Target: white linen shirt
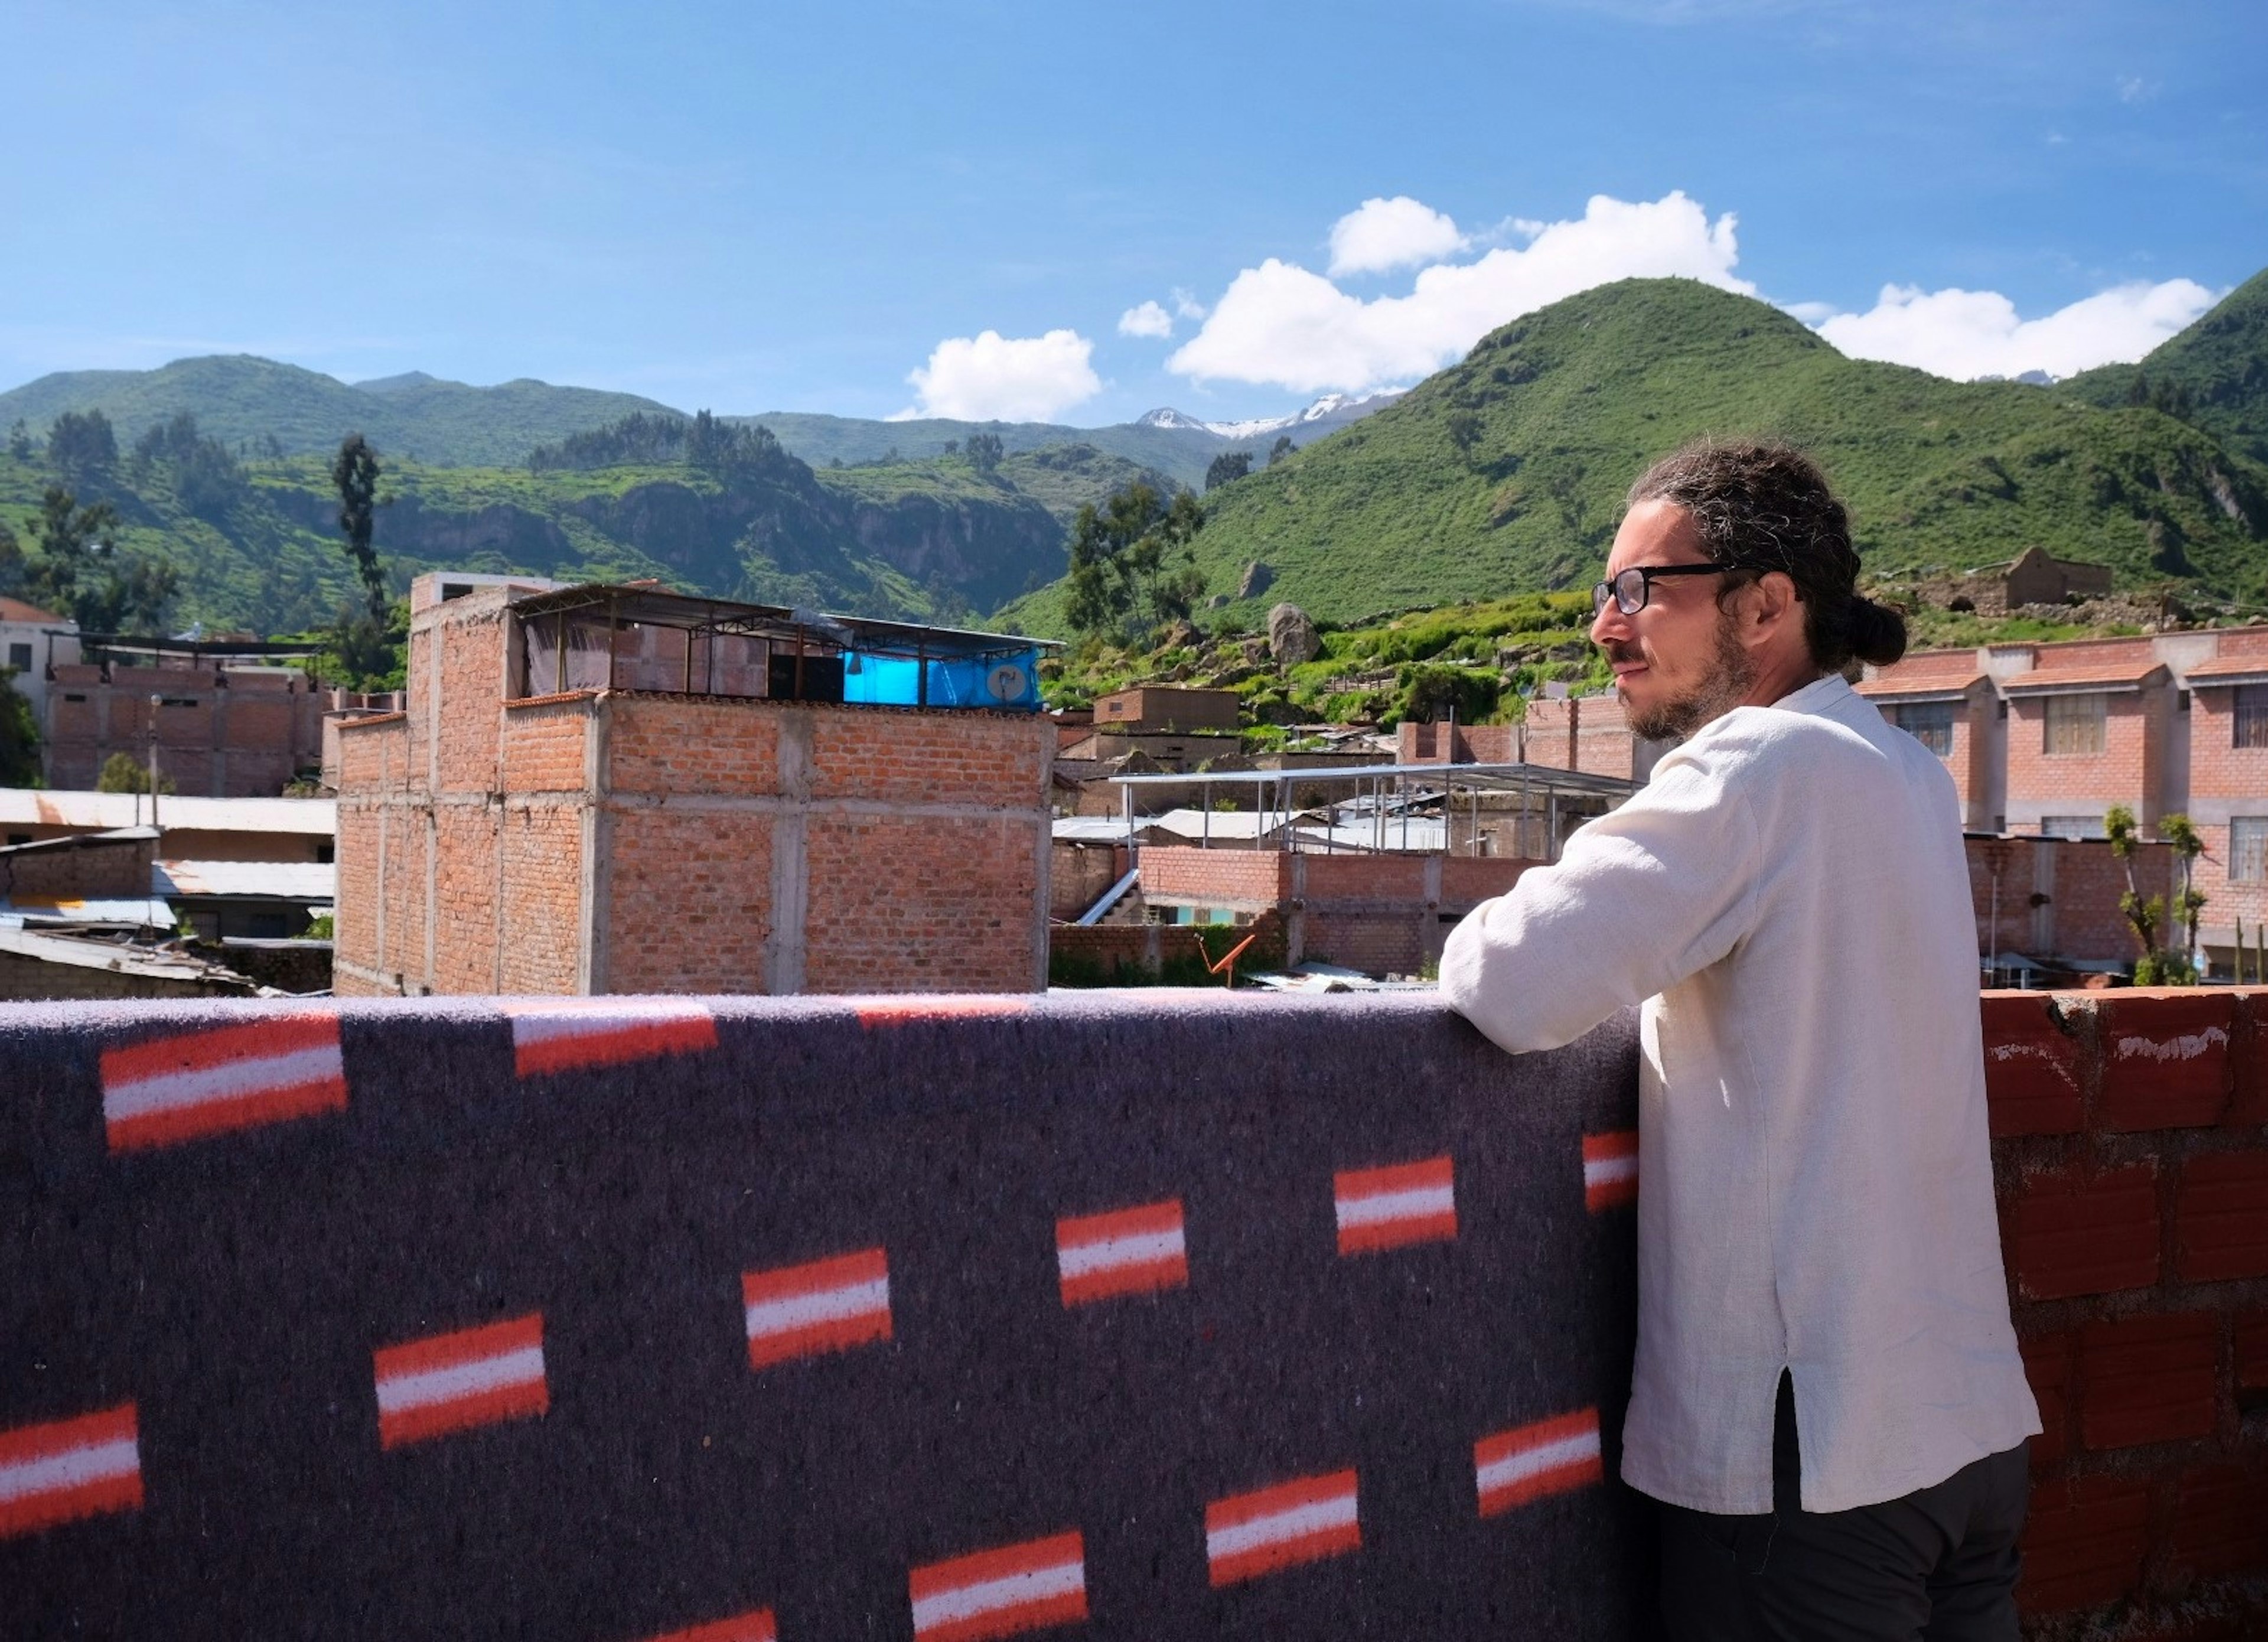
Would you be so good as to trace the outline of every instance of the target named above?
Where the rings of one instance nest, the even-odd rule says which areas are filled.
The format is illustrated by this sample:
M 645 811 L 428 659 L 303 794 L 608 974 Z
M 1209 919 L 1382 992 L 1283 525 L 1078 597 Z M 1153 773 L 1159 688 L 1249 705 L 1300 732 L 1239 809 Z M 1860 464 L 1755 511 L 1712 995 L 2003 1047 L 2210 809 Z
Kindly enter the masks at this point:
M 1509 893 L 1475 909 L 1449 937 L 1440 968 L 1443 996 L 1502 1049 L 1521 1053 L 1568 1043 L 1622 1006 L 1641 1002 L 1639 1314 L 1621 1475 L 1633 1488 L 1676 1505 L 1723 1514 L 1770 1512 L 1775 1397 L 1783 1367 L 1793 1374 L 1805 1510 L 1839 1511 L 1901 1497 L 2041 1430 L 2008 1314 L 1992 1189 L 1984 1083 L 1974 920 L 1954 784 L 1935 758 L 1832 674 L 1764 707 L 1736 708 L 1661 759 L 1646 789 L 1570 837 L 1559 864 L 1529 870 Z

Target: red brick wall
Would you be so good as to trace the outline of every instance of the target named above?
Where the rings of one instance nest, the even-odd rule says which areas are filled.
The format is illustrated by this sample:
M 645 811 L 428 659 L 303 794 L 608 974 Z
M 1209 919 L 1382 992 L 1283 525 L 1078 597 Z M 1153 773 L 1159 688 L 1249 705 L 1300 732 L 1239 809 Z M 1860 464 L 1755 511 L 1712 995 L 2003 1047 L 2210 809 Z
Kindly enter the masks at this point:
M 507 805 L 497 819 L 497 870 L 502 882 L 503 925 L 500 954 L 490 961 L 501 973 L 500 990 L 506 995 L 554 995 L 577 992 L 583 940 L 583 821 L 580 807 L 559 805 Z M 486 983 L 472 990 L 488 991 Z
M 808 906 L 805 990 L 814 992 L 896 991 L 1023 991 L 1038 985 L 1042 953 L 1035 953 L 1037 862 L 1034 821 L 1020 818 L 944 821 L 895 814 L 838 814 L 810 817 L 805 843 Z
M 2203 816 L 2198 828 L 2205 850 L 2196 865 L 2196 887 L 2209 898 L 2201 916 L 2203 924 L 2230 932 L 2236 918 L 2243 921 L 2249 947 L 2268 917 L 2268 881 L 2231 882 L 2229 876 L 2231 828 L 2225 818 L 2229 815 L 2268 815 L 2268 748 L 2238 748 L 2234 746 L 2235 688 L 2206 686 L 2193 688 L 2191 723 L 2190 809 L 2193 817 Z M 2229 654 L 2230 635 L 2222 638 L 2222 653 Z
M 147 757 L 151 695 L 166 698 L 157 715 L 159 772 L 184 796 L 272 796 L 322 756 L 322 701 L 304 675 L 271 669 L 223 669 L 212 666 L 159 667 L 78 664 L 57 667 L 49 696 L 42 765 L 51 787 L 91 789 L 109 756 L 123 752 L 141 764 Z
M 731 993 L 763 990 L 766 944 L 771 934 L 773 817 L 744 812 L 712 813 L 644 810 L 616 814 L 610 824 L 608 990 L 622 992 Z
M 1276 904 L 1289 896 L 1290 856 L 1273 850 L 1212 850 L 1192 846 L 1148 846 L 1138 851 L 1142 891 L 1146 896 L 1203 902 L 1206 904 L 1255 909 Z
M 1972 836 L 1965 841 L 1980 954 L 2020 953 L 2043 960 L 2052 956 L 2132 961 L 2144 950 L 2117 904 L 2126 887 L 2125 871 L 2104 841 L 2045 841 L 2020 836 L 1997 838 Z M 2176 886 L 2174 853 L 2167 844 L 2138 843 L 2132 865 L 2141 895 L 2170 896 Z M 2051 888 L 2039 891 L 2038 856 L 2043 851 L 2053 854 Z M 1992 876 L 1994 862 L 2001 864 L 1996 940 Z M 2036 892 L 2051 897 L 2043 919 L 2030 902 Z M 2160 938 L 2178 949 L 2183 938 L 2176 931 Z M 2051 931 L 2048 940 L 2038 939 L 2043 923 Z
M 1638 743 L 1627 726 L 1620 701 L 1612 695 L 1567 700 L 1531 698 L 1528 703 L 1525 741 L 1526 762 L 1632 780 L 1637 765 Z M 1570 741 L 1571 724 L 1573 730 L 1572 750 Z
M 1397 762 L 1520 762 L 1521 725 L 1461 725 L 1453 726 L 1447 723 L 1419 723 L 1404 720 L 1397 729 Z
M 2116 1602 L 2138 1602 L 2142 1616 L 2119 1636 L 2256 1635 L 2247 1630 L 2178 1631 L 2174 1621 L 2208 1618 L 2235 1601 L 2212 1581 L 2268 1574 L 2268 992 L 2191 991 L 1984 995 L 1990 1116 L 2014 1320 L 2046 1431 L 2033 1445 L 2035 1488 L 2020 1598 L 2030 1619 Z
M 2102 815 L 2111 805 L 2125 805 L 2146 829 L 2155 825 L 2161 797 L 2167 691 L 2154 688 L 2145 692 L 2108 693 L 2102 754 L 2048 755 L 2044 751 L 2044 696 L 2012 696 L 2007 740 L 2007 800 L 2011 827 L 2036 831 L 2036 822 L 2014 821 L 2015 815 Z
M 20 903 L 42 899 L 80 899 L 92 897 L 146 897 L 151 894 L 153 845 L 144 840 L 63 849 L 51 849 L 0 857 L 0 896 Z

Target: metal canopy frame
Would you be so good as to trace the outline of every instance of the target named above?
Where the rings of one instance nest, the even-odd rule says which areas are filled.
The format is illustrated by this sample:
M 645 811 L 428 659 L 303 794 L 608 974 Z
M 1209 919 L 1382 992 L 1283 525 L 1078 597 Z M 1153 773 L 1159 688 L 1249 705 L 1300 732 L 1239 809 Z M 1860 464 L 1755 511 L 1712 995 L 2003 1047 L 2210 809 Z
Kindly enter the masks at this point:
M 1038 649 L 1061 649 L 1060 642 L 1016 635 L 921 625 L 667 593 L 643 587 L 593 584 L 527 595 L 512 601 L 511 609 L 522 619 L 606 615 L 617 626 L 626 623 L 668 627 L 690 633 L 756 637 L 800 644 L 820 652 L 848 650 L 880 656 L 923 660 L 977 659 Z
M 1642 783 L 1594 773 L 1521 763 L 1394 763 L 1335 769 L 1116 775 L 1107 778 L 1121 788 L 1123 820 L 1132 828 L 1134 789 L 1145 786 L 1253 787 L 1255 802 L 1263 818 L 1272 812 L 1284 815 L 1287 850 L 1303 854 L 1294 820 L 1292 790 L 1300 786 L 1349 784 L 1359 802 L 1368 785 L 1376 834 L 1373 850 L 1386 850 L 1389 834 L 1385 792 L 1389 781 L 1405 820 L 1403 836 L 1407 841 L 1406 815 L 1412 806 L 1439 799 L 1444 803 L 1442 853 L 1448 848 L 1447 799 L 1459 790 L 1472 797 L 1476 815 L 1480 793 L 1518 794 L 1523 828 L 1538 797 L 1543 800 L 1547 859 L 1557 859 L 1559 801 L 1564 796 L 1608 800 L 1609 807 L 1637 792 Z M 1211 845 L 1209 823 L 1202 843 Z M 1129 840 L 1138 859 L 1139 843 Z M 1336 814 L 1338 800 L 1326 806 Z M 1210 818 L 1211 805 L 1201 805 Z

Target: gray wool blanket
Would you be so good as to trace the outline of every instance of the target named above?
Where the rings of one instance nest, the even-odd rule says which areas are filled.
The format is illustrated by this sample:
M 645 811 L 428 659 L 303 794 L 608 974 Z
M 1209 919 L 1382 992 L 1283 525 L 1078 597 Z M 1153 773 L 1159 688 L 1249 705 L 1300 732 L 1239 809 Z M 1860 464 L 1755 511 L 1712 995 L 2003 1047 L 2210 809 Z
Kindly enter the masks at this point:
M 1508 1058 L 1426 996 L 1323 998 L 1147 990 L 1022 998 L 479 1000 L 328 1005 L 13 1005 L 0 1011 L 0 1637 L 905 1638 L 951 1642 L 1020 1633 L 1106 1638 L 1624 1638 L 1649 1628 L 1648 1515 L 1613 1479 L 1633 1328 L 1635 1048 L 1627 1017 L 1554 1054 Z

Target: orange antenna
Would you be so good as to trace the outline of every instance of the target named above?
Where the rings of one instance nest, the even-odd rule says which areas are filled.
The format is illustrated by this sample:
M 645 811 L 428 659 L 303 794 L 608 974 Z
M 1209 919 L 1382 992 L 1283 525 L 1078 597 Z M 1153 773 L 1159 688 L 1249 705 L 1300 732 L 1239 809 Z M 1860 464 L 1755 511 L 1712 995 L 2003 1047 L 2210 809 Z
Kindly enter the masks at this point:
M 1233 946 L 1218 961 L 1213 960 L 1207 950 L 1202 933 L 1194 935 L 1209 973 L 1224 976 L 1224 986 L 1233 988 L 1233 965 L 1237 958 L 1257 939 L 1259 931 L 1256 931 Z

